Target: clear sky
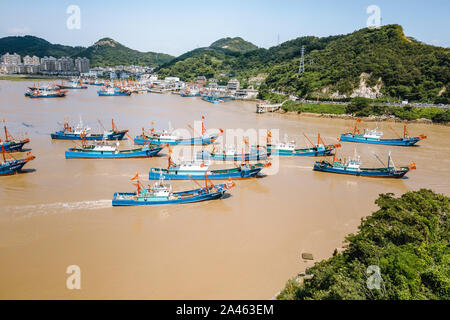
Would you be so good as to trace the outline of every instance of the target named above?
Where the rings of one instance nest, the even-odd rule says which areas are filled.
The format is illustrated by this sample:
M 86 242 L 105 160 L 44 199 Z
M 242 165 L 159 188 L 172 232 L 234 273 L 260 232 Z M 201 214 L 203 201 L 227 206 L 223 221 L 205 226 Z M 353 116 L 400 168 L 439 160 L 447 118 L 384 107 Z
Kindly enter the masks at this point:
M 381 9 L 382 24 L 399 24 L 403 26 L 406 35 L 426 43 L 446 47 L 450 47 L 450 0 L 431 0 L 425 1 L 407 0 L 308 0 L 212 0 L 208 1 L 198 0 L 127 0 L 116 1 L 90 0 L 2 0 L 0 4 L 0 37 L 27 34 L 41 37 L 53 43 L 88 46 L 103 37 L 110 37 L 131 48 L 142 51 L 153 51 L 179 55 L 194 48 L 207 46 L 219 38 L 240 36 L 258 46 L 267 48 L 288 40 L 307 35 L 324 36 L 349 33 L 364 27 L 369 16 L 365 9 L 370 5 L 376 5 Z M 70 15 L 65 12 L 69 5 L 78 5 L 80 9 L 80 29 L 68 29 L 66 22 Z

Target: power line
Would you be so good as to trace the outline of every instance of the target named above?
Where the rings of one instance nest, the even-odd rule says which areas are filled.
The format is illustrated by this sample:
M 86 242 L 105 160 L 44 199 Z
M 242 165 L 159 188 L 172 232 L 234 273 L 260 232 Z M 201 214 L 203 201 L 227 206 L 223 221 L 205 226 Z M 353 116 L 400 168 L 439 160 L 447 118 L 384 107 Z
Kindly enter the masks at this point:
M 303 45 L 301 48 L 301 57 L 299 69 L 299 74 L 301 74 L 305 72 L 304 56 L 304 52 L 305 50 Z

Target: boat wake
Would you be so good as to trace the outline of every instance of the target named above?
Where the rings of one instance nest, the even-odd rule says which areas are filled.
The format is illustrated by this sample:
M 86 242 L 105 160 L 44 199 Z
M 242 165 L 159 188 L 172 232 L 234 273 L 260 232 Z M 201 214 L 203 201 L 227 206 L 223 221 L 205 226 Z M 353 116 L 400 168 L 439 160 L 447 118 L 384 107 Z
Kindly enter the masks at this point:
M 95 210 L 108 208 L 112 207 L 110 198 L 109 200 L 95 200 L 91 201 L 69 202 L 61 202 L 41 204 L 34 205 L 14 206 L 5 207 L 5 212 L 7 212 L 15 217 L 32 217 L 38 215 L 42 215 L 64 213 L 70 212 L 78 210 Z

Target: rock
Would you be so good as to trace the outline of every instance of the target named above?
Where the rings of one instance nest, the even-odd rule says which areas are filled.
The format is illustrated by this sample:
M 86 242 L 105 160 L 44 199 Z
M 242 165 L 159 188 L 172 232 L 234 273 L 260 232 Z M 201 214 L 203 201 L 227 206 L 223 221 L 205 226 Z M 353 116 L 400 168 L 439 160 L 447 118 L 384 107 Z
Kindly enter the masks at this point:
M 313 255 L 310 253 L 302 253 L 302 259 L 307 260 L 314 260 Z

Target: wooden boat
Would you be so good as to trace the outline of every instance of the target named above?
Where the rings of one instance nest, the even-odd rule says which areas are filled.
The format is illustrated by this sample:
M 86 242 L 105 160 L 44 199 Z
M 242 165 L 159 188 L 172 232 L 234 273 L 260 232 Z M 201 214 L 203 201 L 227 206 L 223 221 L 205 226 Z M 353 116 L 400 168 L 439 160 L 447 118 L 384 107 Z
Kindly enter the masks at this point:
M 3 120 L 4 128 L 5 139 L 3 140 L 0 139 L 0 146 L 6 151 L 10 151 L 8 152 L 15 151 L 22 151 L 24 145 L 30 142 L 29 138 L 22 139 L 20 140 L 16 139 L 10 135 Z
M 87 144 L 85 140 L 81 140 L 84 142 L 81 148 L 69 148 L 65 153 L 65 159 L 114 159 L 137 158 L 145 158 L 154 156 L 158 154 L 164 147 L 158 147 L 151 145 L 144 146 L 141 148 L 122 150 L 119 149 L 119 141 L 115 144 L 108 144 L 107 140 L 99 143 L 95 143 Z
M 375 177 L 394 178 L 401 178 L 408 172 L 417 168 L 413 161 L 410 166 L 404 166 L 396 168 L 393 162 L 389 153 L 387 166 L 380 168 L 360 168 L 361 163 L 360 158 L 355 152 L 354 157 L 349 159 L 345 162 L 338 160 L 334 157 L 333 162 L 331 163 L 327 161 L 317 161 L 314 165 L 313 170 L 318 171 L 334 173 L 353 175 L 358 176 Z M 377 156 L 377 158 L 381 163 L 381 161 Z
M 269 130 L 268 135 L 267 149 L 272 155 L 285 156 L 314 156 L 312 157 L 321 156 L 328 156 L 332 154 L 333 150 L 340 147 L 340 144 L 326 144 L 320 136 L 320 132 L 318 135 L 318 140 L 317 144 L 312 143 L 310 139 L 303 133 L 305 137 L 311 145 L 313 147 L 307 148 L 297 148 L 295 142 L 296 141 L 287 141 L 286 137 L 284 143 L 271 144 L 270 137 L 271 139 L 271 134 Z
M 51 139 L 70 140 L 82 140 L 82 134 L 86 140 L 123 140 L 124 137 L 128 130 L 118 130 L 114 123 L 112 119 L 112 130 L 106 130 L 103 126 L 99 120 L 99 122 L 104 130 L 103 134 L 99 133 L 91 133 L 91 128 L 85 126 L 80 117 L 80 123 L 74 128 L 71 127 L 68 122 L 64 121 L 64 129 L 51 134 Z
M 160 132 L 157 132 L 153 129 L 150 130 L 150 135 L 145 135 L 144 132 L 140 135 L 135 137 L 134 142 L 138 145 L 142 145 L 148 143 L 159 145 L 163 144 L 172 145 L 208 145 L 215 142 L 218 137 L 218 134 L 209 134 L 206 132 L 206 128 L 203 121 L 206 117 L 202 116 L 202 131 L 200 137 L 188 138 L 183 138 L 173 133 L 173 131 L 169 123 L 169 130 L 164 130 Z M 220 129 L 221 134 L 224 131 Z M 194 130 L 191 126 L 188 127 Z
M 222 197 L 222 196 L 235 185 L 231 182 L 224 184 L 208 184 L 208 180 L 205 176 L 205 185 L 203 188 L 199 183 L 199 188 L 192 190 L 177 192 L 173 192 L 171 184 L 164 184 L 162 178 L 151 187 L 146 188 L 139 182 L 137 173 L 131 180 L 136 180 L 138 181 L 134 184 L 138 190 L 132 193 L 115 193 L 112 202 L 112 206 L 128 206 L 151 205 L 177 204 L 190 203 L 218 199 Z
M 357 123 L 359 123 L 361 119 L 357 119 L 354 127 L 353 132 L 341 134 L 340 141 L 349 142 L 363 143 L 374 144 L 389 145 L 398 146 L 412 146 L 421 140 L 426 139 L 426 136 L 422 134 L 417 137 L 410 137 L 407 130 L 407 122 L 405 122 L 404 127 L 403 138 L 391 128 L 398 136 L 400 138 L 392 139 L 385 139 L 381 138 L 384 132 L 378 131 L 378 128 L 371 130 L 366 129 L 362 135 L 357 127 Z
M 9 154 L 4 148 L 2 145 L 2 160 L 3 160 L 0 164 L 0 175 L 8 175 L 13 174 L 20 171 L 28 162 L 34 159 L 36 158 L 29 153 L 27 153 L 27 157 L 23 159 L 16 159 L 10 155 Z M 7 161 L 6 157 L 8 154 L 11 159 Z

